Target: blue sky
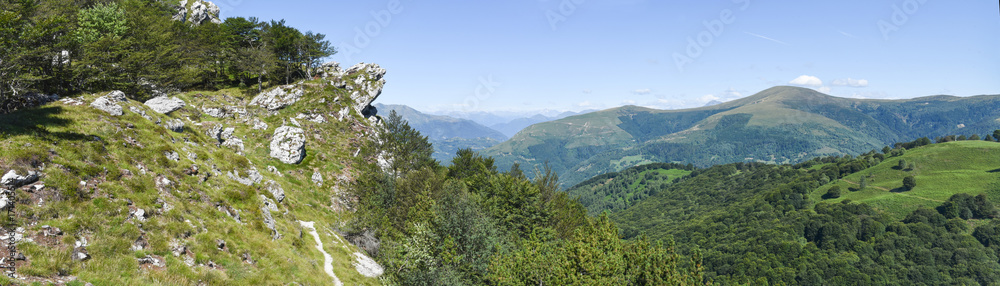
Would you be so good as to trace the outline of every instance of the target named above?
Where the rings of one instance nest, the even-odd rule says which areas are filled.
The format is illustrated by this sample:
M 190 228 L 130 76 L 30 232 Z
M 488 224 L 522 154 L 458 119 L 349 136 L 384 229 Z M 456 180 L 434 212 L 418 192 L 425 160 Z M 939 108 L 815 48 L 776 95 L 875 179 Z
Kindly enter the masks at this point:
M 801 85 L 837 96 L 867 98 L 906 98 L 942 94 L 965 96 L 1000 93 L 1000 7 L 993 1 L 898 0 L 894 1 L 768 1 L 750 0 L 712 1 L 576 0 L 448 1 L 378 0 L 369 1 L 289 0 L 284 1 L 216 0 L 224 17 L 253 16 L 263 19 L 284 19 L 299 30 L 323 33 L 341 52 L 331 58 L 346 67 L 358 62 L 375 62 L 387 69 L 387 84 L 378 103 L 405 104 L 423 111 L 571 110 L 600 109 L 629 104 L 668 109 L 701 106 L 712 100 L 728 101 L 777 85 Z

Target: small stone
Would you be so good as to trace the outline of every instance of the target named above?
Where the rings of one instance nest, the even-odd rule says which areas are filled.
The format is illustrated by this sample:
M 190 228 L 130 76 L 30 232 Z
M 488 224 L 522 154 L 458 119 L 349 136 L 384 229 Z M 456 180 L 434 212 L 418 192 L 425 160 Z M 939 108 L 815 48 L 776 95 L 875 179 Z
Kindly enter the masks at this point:
M 314 183 L 318 186 L 322 186 L 323 182 L 323 177 L 321 173 L 319 172 L 314 172 L 314 173 L 311 178 Z
M 166 157 L 168 159 L 176 162 L 180 160 L 180 157 L 178 153 L 173 151 L 168 151 L 170 152 L 165 152 L 164 154 Z
M 171 131 L 178 132 L 178 133 L 183 132 L 185 126 L 184 122 L 178 119 L 173 119 L 165 122 L 164 127 Z
M 267 182 L 266 186 L 266 190 L 272 194 L 272 195 L 279 203 L 282 202 L 285 197 L 284 191 L 279 183 L 276 182 L 272 180 Z

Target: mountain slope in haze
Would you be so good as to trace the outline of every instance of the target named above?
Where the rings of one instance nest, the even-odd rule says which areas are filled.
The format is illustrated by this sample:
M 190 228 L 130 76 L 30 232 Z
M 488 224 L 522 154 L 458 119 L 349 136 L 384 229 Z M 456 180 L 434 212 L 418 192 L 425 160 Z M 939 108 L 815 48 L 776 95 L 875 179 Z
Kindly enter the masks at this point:
M 984 134 L 1000 127 L 1000 94 L 969 97 L 937 96 L 900 100 L 873 100 L 838 98 L 804 88 L 780 86 L 762 91 L 752 96 L 716 105 L 682 110 L 659 110 L 633 106 L 619 107 L 538 124 L 526 128 L 507 141 L 483 151 L 484 155 L 494 157 L 501 168 L 517 163 L 528 169 L 547 163 L 559 174 L 564 185 L 571 185 L 593 176 L 651 162 L 673 162 L 690 163 L 702 167 L 733 162 L 796 163 L 818 156 L 858 154 L 896 142 L 948 134 Z
M 595 111 L 593 110 L 586 111 L 576 112 L 567 111 L 554 116 L 548 116 L 541 114 L 539 114 L 529 117 L 514 119 L 508 122 L 491 125 L 490 127 L 501 132 L 508 137 L 512 137 L 525 128 L 535 124 L 561 119 L 571 116 L 582 114 Z
M 374 106 L 384 115 L 388 115 L 391 111 L 395 111 L 415 129 L 428 138 L 434 147 L 433 158 L 447 164 L 459 149 L 470 148 L 474 150 L 481 150 L 495 145 L 507 139 L 505 135 L 495 130 L 470 120 L 454 118 L 446 116 L 426 114 L 404 105 L 393 105 L 375 104 Z

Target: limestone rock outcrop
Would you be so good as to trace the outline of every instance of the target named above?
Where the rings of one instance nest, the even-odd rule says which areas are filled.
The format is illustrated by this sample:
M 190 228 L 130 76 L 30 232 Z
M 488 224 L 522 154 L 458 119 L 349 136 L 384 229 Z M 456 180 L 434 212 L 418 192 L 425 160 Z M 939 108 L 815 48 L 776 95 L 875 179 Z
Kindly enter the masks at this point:
M 91 103 L 90 106 L 96 109 L 104 111 L 108 113 L 113 116 L 120 116 L 124 114 L 122 106 L 118 104 L 127 101 L 127 98 L 123 92 L 115 90 L 111 92 L 104 96 L 98 98 Z
M 286 107 L 300 100 L 304 94 L 304 90 L 294 85 L 287 85 L 283 86 L 280 86 L 269 91 L 258 95 L 252 99 L 250 104 L 264 108 L 270 111 L 275 111 Z
M 160 96 L 160 97 L 153 98 L 145 102 L 145 105 L 149 106 L 153 110 L 159 113 L 163 114 L 167 114 L 180 109 L 187 105 L 183 100 L 173 97 Z
M 209 1 L 199 0 L 195 0 L 189 5 L 189 0 L 182 0 L 179 6 L 176 7 L 177 12 L 172 19 L 176 21 L 181 21 L 188 22 L 195 26 L 201 25 L 207 22 L 217 24 L 221 24 L 220 9 L 217 5 Z
M 377 114 L 377 110 L 371 104 L 381 95 L 382 89 L 385 83 L 384 76 L 387 71 L 376 64 L 364 63 L 360 63 L 346 70 L 345 73 L 349 75 L 360 73 L 354 80 L 354 90 L 351 95 L 351 99 L 355 102 L 354 109 L 360 114 L 367 118 Z
M 276 129 L 274 134 L 270 143 L 270 156 L 277 159 L 282 162 L 288 164 L 298 164 L 304 159 L 306 154 L 305 145 L 305 137 L 303 129 L 297 127 L 287 126 L 283 126 Z

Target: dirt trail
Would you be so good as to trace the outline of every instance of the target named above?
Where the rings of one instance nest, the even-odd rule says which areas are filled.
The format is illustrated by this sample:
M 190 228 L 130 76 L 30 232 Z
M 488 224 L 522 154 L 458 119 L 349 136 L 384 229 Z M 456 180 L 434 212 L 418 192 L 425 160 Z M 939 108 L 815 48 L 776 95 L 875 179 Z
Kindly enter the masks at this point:
M 869 188 L 873 188 L 888 192 L 892 194 L 910 197 L 920 199 L 937 202 L 942 203 L 946 201 L 940 200 L 927 198 L 913 195 L 905 193 L 892 192 L 891 190 L 883 187 L 874 186 L 870 186 Z M 860 187 L 860 184 L 855 182 L 849 181 L 845 179 L 841 179 L 839 180 L 855 185 L 859 185 Z
M 324 258 L 324 269 L 327 274 L 333 278 L 333 284 L 337 286 L 343 286 L 343 284 L 335 274 L 333 271 L 333 259 L 331 255 L 324 250 L 323 244 L 314 226 L 314 222 L 299 221 L 301 226 L 307 230 L 314 238 L 317 245 L 317 249 L 323 254 Z

